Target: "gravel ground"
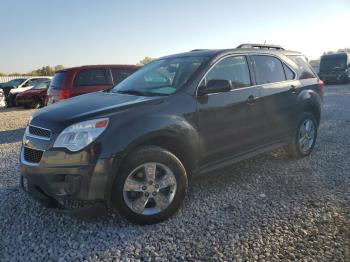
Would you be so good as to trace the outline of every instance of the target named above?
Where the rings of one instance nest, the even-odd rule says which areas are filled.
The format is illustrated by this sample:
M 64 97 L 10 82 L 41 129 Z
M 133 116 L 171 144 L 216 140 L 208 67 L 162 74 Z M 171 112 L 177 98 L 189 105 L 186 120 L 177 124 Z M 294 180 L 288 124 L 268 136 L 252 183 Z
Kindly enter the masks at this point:
M 282 149 L 262 155 L 198 179 L 190 186 L 189 193 L 181 210 L 176 216 L 165 222 L 149 226 L 138 226 L 130 224 L 113 213 L 94 221 L 83 221 L 71 218 L 42 207 L 20 190 L 18 183 L 19 175 L 18 154 L 24 127 L 33 110 L 9 109 L 0 111 L 0 261 L 71 261 L 156 260 L 213 260 L 274 261 L 285 260 L 322 261 L 350 261 L 350 85 L 336 86 L 325 86 L 325 103 L 318 141 L 312 155 L 302 160 L 289 159 Z

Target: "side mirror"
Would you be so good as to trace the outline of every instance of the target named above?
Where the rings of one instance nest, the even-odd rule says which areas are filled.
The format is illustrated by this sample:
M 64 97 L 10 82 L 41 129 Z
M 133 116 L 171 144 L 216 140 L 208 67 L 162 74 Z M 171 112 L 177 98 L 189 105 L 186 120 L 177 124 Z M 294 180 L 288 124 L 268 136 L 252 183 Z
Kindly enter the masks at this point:
M 201 96 L 208 94 L 214 93 L 218 93 L 227 92 L 231 91 L 232 87 L 231 82 L 228 80 L 217 80 L 213 79 L 208 82 L 206 86 L 200 86 L 198 90 L 198 94 Z

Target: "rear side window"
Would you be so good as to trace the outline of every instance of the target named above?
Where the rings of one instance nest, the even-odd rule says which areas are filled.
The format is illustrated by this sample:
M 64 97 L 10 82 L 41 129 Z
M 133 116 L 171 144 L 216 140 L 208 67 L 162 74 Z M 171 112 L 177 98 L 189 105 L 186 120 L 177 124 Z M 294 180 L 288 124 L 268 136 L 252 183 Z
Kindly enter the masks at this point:
M 246 87 L 251 85 L 250 75 L 248 67 L 247 62 L 244 56 L 234 56 L 230 57 L 227 57 L 222 60 L 213 67 L 209 72 L 206 77 L 206 83 L 211 80 L 228 80 L 232 83 L 232 87 L 235 88 Z
M 296 63 L 299 68 L 300 72 L 301 70 L 300 79 L 302 79 L 317 78 L 311 67 L 304 56 L 288 56 L 288 58 L 289 58 Z
M 74 85 L 77 86 L 90 86 L 107 85 L 111 85 L 111 82 L 108 76 L 107 71 L 106 69 L 102 68 L 100 69 L 85 69 L 80 71 L 76 76 L 74 81 Z
M 264 84 L 285 81 L 286 77 L 284 71 L 282 62 L 278 59 L 274 57 L 270 56 L 262 55 L 255 55 L 257 56 L 253 56 L 253 58 L 255 62 L 255 68 L 256 78 L 257 84 Z
M 63 86 L 67 72 L 56 72 L 51 82 L 50 87 L 57 89 L 59 89 Z
M 113 82 L 115 85 L 119 83 L 125 79 L 129 76 L 134 72 L 137 70 L 130 70 L 114 68 L 111 68 L 112 78 L 113 76 Z

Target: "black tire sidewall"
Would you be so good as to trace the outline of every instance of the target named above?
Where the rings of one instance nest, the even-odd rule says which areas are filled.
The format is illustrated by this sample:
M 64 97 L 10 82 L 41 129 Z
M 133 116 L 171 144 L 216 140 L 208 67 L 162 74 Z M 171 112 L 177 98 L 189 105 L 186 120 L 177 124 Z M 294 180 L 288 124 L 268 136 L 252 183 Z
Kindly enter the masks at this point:
M 150 224 L 159 222 L 165 220 L 174 214 L 178 210 L 182 203 L 186 194 L 188 184 L 186 170 L 178 158 L 168 151 L 162 148 L 150 146 L 139 149 L 126 158 L 124 163 L 121 168 L 121 172 L 116 176 L 112 190 L 112 203 L 123 217 L 132 222 L 138 224 Z M 164 165 L 171 169 L 175 176 L 177 183 L 176 193 L 172 202 L 167 208 L 158 214 L 152 215 L 135 214 L 126 204 L 124 200 L 123 191 L 125 180 L 132 171 L 139 166 L 148 162 L 156 162 Z
M 318 124 L 313 114 L 307 112 L 303 112 L 298 122 L 296 130 L 294 136 L 294 145 L 296 150 L 299 156 L 300 155 L 302 157 L 310 155 L 313 150 L 314 147 L 317 139 L 318 131 Z M 310 119 L 313 123 L 315 128 L 315 135 L 313 143 L 309 150 L 305 152 L 300 149 L 299 142 L 299 131 L 301 126 L 304 122 L 306 119 Z

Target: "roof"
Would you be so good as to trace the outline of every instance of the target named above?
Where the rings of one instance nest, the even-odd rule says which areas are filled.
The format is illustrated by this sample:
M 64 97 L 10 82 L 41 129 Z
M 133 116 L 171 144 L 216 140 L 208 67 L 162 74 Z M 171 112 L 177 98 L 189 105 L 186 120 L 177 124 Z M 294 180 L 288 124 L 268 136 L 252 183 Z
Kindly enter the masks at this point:
M 338 53 L 326 54 L 321 56 L 321 58 L 324 57 L 340 57 L 349 56 L 350 54 L 345 52 L 336 52 Z
M 73 67 L 67 68 L 60 70 L 56 72 L 63 72 L 69 70 L 85 69 L 98 68 L 110 67 L 123 69 L 136 69 L 142 67 L 137 65 L 119 64 L 101 64 L 97 65 L 86 65 Z
M 268 54 L 266 53 L 274 54 L 295 55 L 301 55 L 301 53 L 296 51 L 287 50 L 281 49 L 271 49 L 263 48 L 259 49 L 255 48 L 234 48 L 232 49 L 196 49 L 189 52 L 180 53 L 172 55 L 161 57 L 161 59 L 169 58 L 184 57 L 188 57 L 205 56 L 210 57 L 215 56 L 219 54 L 233 54 L 235 53 L 240 54 L 244 53 L 247 54 L 252 53 L 256 54 L 257 53 Z

